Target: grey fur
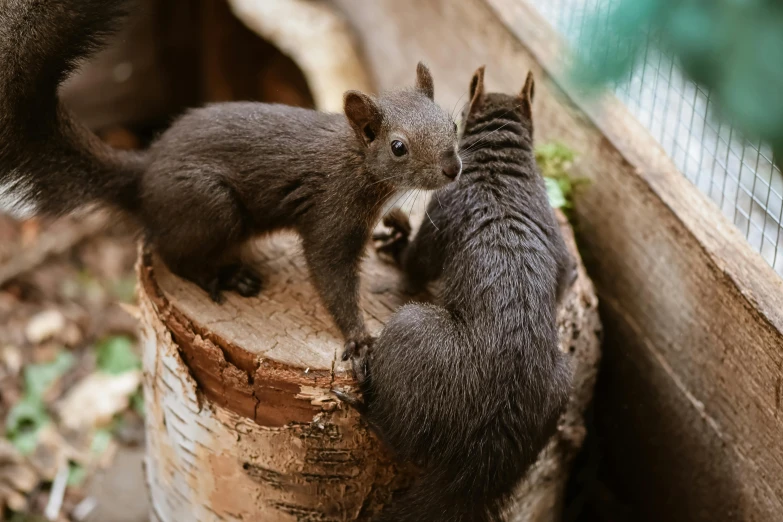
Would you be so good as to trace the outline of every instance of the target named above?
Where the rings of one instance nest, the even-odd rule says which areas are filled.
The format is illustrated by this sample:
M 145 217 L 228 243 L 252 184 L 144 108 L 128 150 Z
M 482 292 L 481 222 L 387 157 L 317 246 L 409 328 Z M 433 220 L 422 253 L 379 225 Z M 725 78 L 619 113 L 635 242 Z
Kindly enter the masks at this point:
M 483 93 L 483 67 L 474 76 L 461 144 L 466 165 L 461 180 L 435 193 L 416 238 L 408 244 L 409 223 L 402 213 L 393 213 L 384 221 L 394 229 L 383 249 L 396 257 L 414 289 L 440 277 L 444 286 L 437 304 L 406 304 L 391 319 L 371 350 L 363 350 L 352 359 L 364 400 L 340 394 L 359 408 L 364 417 L 400 458 L 421 464 L 425 476 L 380 516 L 375 522 L 480 522 L 498 520 L 503 505 L 556 428 L 570 389 L 571 372 L 566 356 L 559 351 L 556 323 L 556 303 L 575 275 L 575 265 L 566 248 L 534 160 L 531 112 L 533 88 L 531 76 L 520 96 Z
M 262 285 L 259 276 L 239 261 L 240 246 L 253 237 L 283 228 L 294 229 L 302 236 L 305 255 L 316 287 L 351 348 L 371 343 L 358 306 L 358 264 L 384 201 L 401 188 L 439 188 L 457 176 L 457 138 L 452 118 L 431 100 L 432 78 L 426 67 L 418 65 L 416 88 L 390 92 L 375 98 L 356 92 L 346 93 L 345 116 L 263 103 L 223 103 L 192 110 L 180 118 L 143 154 L 114 151 L 74 119 L 56 98 L 57 87 L 100 43 L 121 16 L 124 0 L 0 0 L 0 144 L 0 193 L 49 215 L 63 214 L 91 201 L 108 204 L 133 216 L 171 270 L 203 287 L 218 302 L 223 290 L 235 290 L 243 295 L 255 295 Z M 393 139 L 406 142 L 408 155 L 396 157 L 389 146 Z

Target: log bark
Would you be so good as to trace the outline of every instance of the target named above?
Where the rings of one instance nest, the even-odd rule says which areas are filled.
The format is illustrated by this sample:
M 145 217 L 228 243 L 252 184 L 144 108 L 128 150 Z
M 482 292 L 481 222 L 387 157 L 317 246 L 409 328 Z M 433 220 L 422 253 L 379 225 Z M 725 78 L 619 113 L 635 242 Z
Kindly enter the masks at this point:
M 329 391 L 334 388 L 351 388 L 355 382 L 338 356 L 343 346 L 339 335 L 311 285 L 296 236 L 281 234 L 264 240 L 257 245 L 258 267 L 265 277 L 265 289 L 258 298 L 247 299 L 231 294 L 222 306 L 215 305 L 199 288 L 172 275 L 149 250 L 142 253 L 138 266 L 148 446 L 146 473 L 151 495 L 152 519 L 162 522 L 262 520 L 266 522 L 365 520 L 391 500 L 392 492 L 407 484 L 415 471 L 398 464 L 359 419 L 358 413 L 340 403 Z M 559 431 L 520 490 L 520 501 L 509 520 L 555 520 L 568 472 L 568 463 L 581 443 L 584 432 L 581 413 L 592 392 L 598 357 L 598 324 L 596 295 L 583 269 L 558 314 L 562 349 L 573 355 L 576 387 Z M 404 302 L 398 272 L 371 253 L 363 264 L 362 304 L 370 330 L 377 334 L 385 320 Z M 569 227 L 562 223 L 572 251 L 576 253 Z

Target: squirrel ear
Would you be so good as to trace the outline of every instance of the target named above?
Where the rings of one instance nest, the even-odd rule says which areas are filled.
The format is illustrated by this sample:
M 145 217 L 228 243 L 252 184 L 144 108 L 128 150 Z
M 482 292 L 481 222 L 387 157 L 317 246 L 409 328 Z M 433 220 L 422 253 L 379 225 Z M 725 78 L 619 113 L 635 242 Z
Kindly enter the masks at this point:
M 469 95 L 470 97 L 469 114 L 480 107 L 484 93 L 484 74 L 485 66 L 483 65 L 477 69 L 473 76 L 470 84 Z
M 434 100 L 434 84 L 433 79 L 429 70 L 424 64 L 423 62 L 419 62 L 417 66 L 417 72 L 416 87 L 432 100 Z
M 535 84 L 532 71 L 527 74 L 525 83 L 520 93 L 519 97 L 521 101 L 521 108 L 524 115 L 532 120 L 532 103 L 534 98 Z
M 344 98 L 344 111 L 348 121 L 359 139 L 367 146 L 374 140 L 378 133 L 381 125 L 382 117 L 380 110 L 372 99 L 364 93 L 352 90 L 345 93 Z

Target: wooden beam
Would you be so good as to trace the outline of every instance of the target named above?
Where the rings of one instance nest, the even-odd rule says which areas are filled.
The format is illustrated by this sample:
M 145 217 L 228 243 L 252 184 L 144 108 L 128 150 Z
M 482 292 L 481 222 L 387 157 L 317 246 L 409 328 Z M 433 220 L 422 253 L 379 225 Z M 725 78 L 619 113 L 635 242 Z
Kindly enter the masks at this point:
M 580 244 L 598 289 L 607 332 L 604 367 L 596 409 L 606 462 L 626 499 L 636 505 L 633 520 L 771 520 L 783 514 L 783 403 L 783 283 L 712 203 L 679 173 L 661 148 L 611 95 L 598 105 L 578 110 L 574 92 L 564 93 L 556 65 L 565 54 L 555 31 L 524 0 L 478 0 L 417 2 L 413 0 L 335 0 L 360 35 L 369 64 L 381 89 L 403 83 L 411 77 L 415 61 L 425 59 L 434 73 L 436 97 L 448 108 L 464 103 L 470 74 L 478 65 L 486 64 L 489 90 L 518 91 L 529 68 L 539 79 L 534 110 L 538 140 L 560 140 L 579 153 L 575 173 L 593 181 L 577 200 L 576 214 Z

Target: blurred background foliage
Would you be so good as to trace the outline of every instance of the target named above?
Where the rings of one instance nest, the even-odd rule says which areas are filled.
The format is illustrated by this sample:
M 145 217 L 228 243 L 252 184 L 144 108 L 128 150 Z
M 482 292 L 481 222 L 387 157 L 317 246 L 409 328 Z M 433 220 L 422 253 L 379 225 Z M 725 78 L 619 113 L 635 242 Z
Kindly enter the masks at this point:
M 783 0 L 620 0 L 608 19 L 598 12 L 590 18 L 578 46 L 573 78 L 581 85 L 596 88 L 607 83 L 624 80 L 636 64 L 649 39 L 674 56 L 691 79 L 709 90 L 723 117 L 750 139 L 760 139 L 772 145 L 778 164 L 783 154 Z

